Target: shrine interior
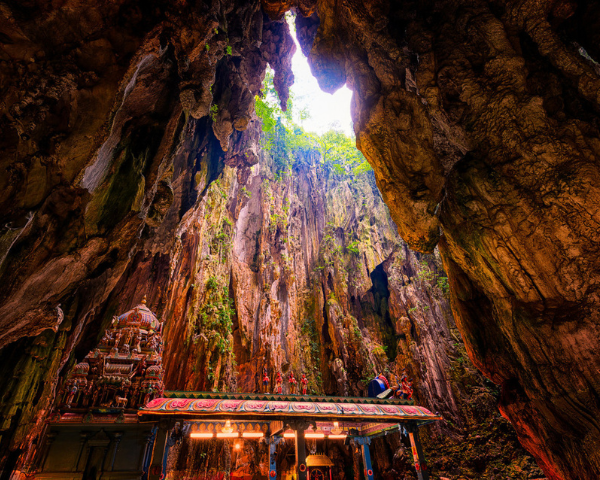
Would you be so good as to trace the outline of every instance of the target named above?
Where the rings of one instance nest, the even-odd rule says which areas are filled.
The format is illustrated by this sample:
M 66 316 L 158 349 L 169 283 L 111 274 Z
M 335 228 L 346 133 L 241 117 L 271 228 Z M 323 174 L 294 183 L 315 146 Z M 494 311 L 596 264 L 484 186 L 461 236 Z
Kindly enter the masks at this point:
M 0 0 L 0 480 L 599 480 L 600 471 L 600 3 L 594 0 L 247 0 L 56 0 Z

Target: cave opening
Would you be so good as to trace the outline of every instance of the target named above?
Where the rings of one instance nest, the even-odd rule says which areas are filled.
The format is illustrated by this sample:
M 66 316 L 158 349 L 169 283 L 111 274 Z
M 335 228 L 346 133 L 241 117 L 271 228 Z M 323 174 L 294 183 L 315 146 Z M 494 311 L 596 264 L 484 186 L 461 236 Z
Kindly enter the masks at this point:
M 389 309 L 390 293 L 388 276 L 384 267 L 384 263 L 380 263 L 370 274 L 372 285 L 370 291 L 373 296 L 373 303 L 372 307 L 376 316 L 381 320 L 382 339 L 385 345 L 386 351 L 388 358 L 395 358 L 396 354 L 396 343 L 394 334 L 393 325 Z
M 343 132 L 346 136 L 353 137 L 354 134 L 350 110 L 352 91 L 345 85 L 340 88 L 333 93 L 328 93 L 322 90 L 310 67 L 307 56 L 307 52 L 303 52 L 297 37 L 295 14 L 288 13 L 286 19 L 292 33 L 292 37 L 296 46 L 296 50 L 292 58 L 292 71 L 294 75 L 294 84 L 290 87 L 292 102 L 295 106 L 295 120 L 303 129 L 321 135 L 331 130 Z

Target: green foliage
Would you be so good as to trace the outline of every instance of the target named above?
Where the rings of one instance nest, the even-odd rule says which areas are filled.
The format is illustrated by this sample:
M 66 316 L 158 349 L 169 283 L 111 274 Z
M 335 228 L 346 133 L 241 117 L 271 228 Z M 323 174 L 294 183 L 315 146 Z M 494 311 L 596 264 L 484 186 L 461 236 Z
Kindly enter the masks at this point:
M 355 255 L 359 255 L 360 251 L 359 252 L 358 246 L 359 242 L 358 241 L 354 241 L 352 242 L 346 246 L 346 250 L 354 254 Z
M 446 297 L 449 293 L 449 289 L 450 289 L 449 285 L 448 278 L 443 276 L 439 276 L 437 280 L 437 286 Z
M 218 283 L 216 277 L 212 276 L 208 279 L 207 284 L 207 288 L 211 290 L 213 290 L 217 288 L 218 287 Z
M 375 356 L 384 357 L 388 358 L 387 357 L 387 351 L 388 347 L 384 345 L 376 345 L 378 346 L 374 347 L 372 351 Z
M 371 170 L 370 166 L 360 151 L 356 148 L 355 139 L 347 136 L 342 132 L 331 130 L 316 138 L 317 139 L 323 163 L 331 165 L 335 174 L 340 175 L 352 174 L 357 175 Z
M 426 260 L 419 261 L 420 268 L 417 274 L 417 278 L 427 283 L 431 283 L 435 277 L 435 273 L 430 269 L 428 264 Z
M 267 71 L 260 96 L 255 96 L 255 109 L 257 116 L 261 119 L 264 135 L 262 148 L 273 156 L 275 167 L 275 173 L 277 178 L 289 170 L 295 162 L 301 162 L 308 151 L 318 151 L 321 155 L 321 162 L 325 165 L 330 167 L 334 175 L 352 175 L 356 176 L 372 170 L 365 158 L 357 148 L 355 139 L 347 136 L 342 132 L 333 129 L 320 136 L 306 131 L 294 121 L 296 117 L 301 122 L 308 117 L 306 110 L 295 112 L 292 97 L 288 100 L 285 112 L 281 107 L 273 82 L 273 74 Z
M 320 348 L 319 337 L 315 319 L 311 317 L 306 319 L 303 323 L 301 327 L 301 334 L 308 339 L 310 348 L 310 354 L 313 365 L 318 365 L 320 361 Z
M 251 193 L 245 186 L 241 188 L 241 193 L 248 198 L 251 198 Z
M 226 54 L 228 55 L 232 55 L 232 49 L 231 45 L 227 45 L 226 48 Z
M 215 122 L 219 109 L 218 105 L 217 104 L 213 104 L 210 108 L 210 115 L 213 122 Z

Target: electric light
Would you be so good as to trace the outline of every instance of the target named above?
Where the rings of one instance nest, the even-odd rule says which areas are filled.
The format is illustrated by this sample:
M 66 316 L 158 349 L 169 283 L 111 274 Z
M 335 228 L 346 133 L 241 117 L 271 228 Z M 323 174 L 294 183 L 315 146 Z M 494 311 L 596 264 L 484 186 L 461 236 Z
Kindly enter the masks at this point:
M 283 434 L 283 437 L 286 438 L 295 438 L 295 434 L 293 433 L 289 433 L 287 432 Z
M 321 439 L 325 438 L 325 434 L 321 433 L 305 433 L 304 437 L 308 439 Z
M 190 434 L 190 438 L 213 438 L 213 433 L 204 433 L 194 432 Z
M 243 432 L 242 435 L 243 438 L 262 438 L 264 435 L 264 433 L 260 432 Z
M 238 432 L 230 433 L 225 432 L 221 432 L 216 434 L 217 438 L 237 438 L 239 437 L 239 433 Z
M 229 420 L 227 420 L 224 427 L 222 428 L 222 432 L 225 433 L 229 433 L 233 432 L 233 429 L 231 425 L 231 421 Z
M 343 429 L 339 428 L 339 423 L 338 421 L 334 421 L 333 423 L 334 427 L 335 428 L 331 429 L 331 434 L 335 436 L 336 435 L 338 435 L 342 433 L 342 430 Z M 330 436 L 331 438 L 331 435 Z
M 348 436 L 345 434 L 330 434 L 329 436 L 328 434 L 328 439 L 344 439 Z

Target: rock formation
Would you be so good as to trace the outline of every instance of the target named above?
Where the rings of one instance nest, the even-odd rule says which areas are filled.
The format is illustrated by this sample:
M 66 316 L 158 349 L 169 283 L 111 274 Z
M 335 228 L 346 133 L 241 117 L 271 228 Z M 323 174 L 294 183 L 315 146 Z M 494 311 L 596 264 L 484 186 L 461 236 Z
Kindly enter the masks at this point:
M 375 168 L 379 187 L 404 239 L 414 248 L 429 252 L 441 235 L 440 250 L 450 281 L 456 317 L 470 356 L 483 373 L 502 387 L 501 411 L 515 425 L 522 443 L 538 458 L 550 478 L 595 478 L 600 475 L 598 407 L 598 348 L 592 340 L 598 333 L 597 260 L 598 228 L 597 189 L 599 149 L 598 120 L 600 86 L 597 35 L 600 11 L 592 2 L 457 2 L 319 3 L 320 24 L 310 54 L 313 70 L 323 89 L 334 89 L 346 80 L 354 92 L 353 113 L 359 146 Z
M 204 343 L 209 354 L 192 357 L 198 368 L 213 367 L 213 383 L 225 374 L 249 387 L 256 372 L 244 368 L 262 347 L 270 365 L 293 365 L 293 346 L 284 339 L 294 315 L 284 306 L 304 301 L 303 283 L 284 267 L 302 264 L 284 242 L 283 204 L 273 205 L 273 212 L 228 212 L 216 189 L 227 195 L 234 182 L 255 193 L 258 129 L 251 112 L 267 63 L 275 69 L 275 82 L 284 106 L 291 75 L 289 57 L 294 48 L 282 13 L 296 8 L 298 37 L 324 90 L 332 91 L 346 82 L 354 91 L 353 114 L 358 144 L 374 168 L 378 186 L 402 237 L 412 249 L 431 253 L 437 243 L 449 279 L 453 310 L 469 357 L 482 372 L 502 388 L 500 408 L 551 479 L 596 479 L 600 474 L 599 406 L 598 297 L 598 141 L 600 8 L 590 0 L 405 2 L 259 1 L 98 2 L 93 5 L 77 0 L 55 3 L 11 0 L 2 4 L 0 22 L 2 97 L 0 112 L 0 277 L 0 327 L 2 407 L 0 450 L 7 469 L 37 434 L 61 373 L 97 341 L 106 321 L 126 299 L 147 294 L 154 309 L 187 321 L 169 325 L 168 335 Z M 329 362 L 321 382 L 357 377 L 359 367 L 344 361 L 355 354 L 352 341 L 344 342 L 353 300 L 343 303 L 338 276 L 320 276 L 322 295 L 314 298 L 314 330 L 326 340 L 318 354 Z M 372 247 L 361 278 L 376 272 L 373 285 L 398 274 L 388 247 Z M 225 255 L 226 262 L 214 271 L 215 288 L 209 291 L 192 281 L 203 255 Z M 242 229 L 258 243 L 252 250 L 241 238 L 227 245 L 233 226 L 202 222 L 205 215 L 221 219 L 256 218 Z M 384 311 L 385 288 L 374 288 L 373 315 L 364 317 L 370 341 L 386 347 L 386 331 L 368 325 Z M 203 321 L 232 309 L 232 338 L 202 333 Z M 327 270 L 336 269 L 337 253 L 306 243 L 302 257 Z M 238 357 L 239 375 L 232 363 L 210 365 L 214 355 L 229 344 Z M 234 293 L 249 280 L 274 291 L 239 299 Z M 256 307 L 280 319 L 276 325 L 249 321 Z M 398 310 L 396 331 L 405 331 L 411 317 Z M 324 231 L 334 247 L 345 246 L 337 231 Z M 201 311 L 209 294 L 217 312 Z M 225 165 L 238 169 L 231 173 L 215 184 Z M 186 382 L 202 386 L 199 372 Z M 166 289 L 178 289 L 186 297 L 177 299 Z M 265 257 L 248 260 L 246 254 L 257 251 Z M 205 233 L 215 238 L 207 253 Z M 173 386 L 186 381 L 171 374 Z
M 437 474 L 460 472 L 466 478 L 494 478 L 496 472 L 517 479 L 539 478 L 541 473 L 531 458 L 523 453 L 509 424 L 495 410 L 499 391 L 477 372 L 467 357 L 449 307 L 447 281 L 438 255 L 422 255 L 411 251 L 401 239 L 376 187 L 373 173 L 339 175 L 313 151 L 301 152 L 289 170 L 280 170 L 271 155 L 263 151 L 246 176 L 229 167 L 207 189 L 205 197 L 196 205 L 193 221 L 180 228 L 172 250 L 171 263 L 162 276 L 153 276 L 157 255 L 149 255 L 131 270 L 135 275 L 111 302 L 118 304 L 136 296 L 147 278 L 160 287 L 152 301 L 162 306 L 166 324 L 165 334 L 166 382 L 169 389 L 182 390 L 262 392 L 262 373 L 266 368 L 272 392 L 277 371 L 286 379 L 292 371 L 298 379 L 304 372 L 309 380 L 309 393 L 366 396 L 366 382 L 380 371 L 398 379 L 405 370 L 415 381 L 417 402 L 443 413 L 447 423 L 428 432 L 427 451 Z M 171 453 L 173 468 L 182 476 L 207 468 L 239 470 L 250 467 L 267 474 L 265 448 L 251 442 L 237 461 L 227 460 L 222 445 L 216 441 L 200 445 L 197 440 L 187 440 Z M 409 451 L 396 436 L 373 447 L 377 471 L 386 478 L 413 474 Z M 338 475 L 352 462 L 352 450 L 331 444 L 328 454 L 339 457 Z M 288 381 L 283 381 L 283 393 L 290 393 Z M 280 446 L 282 458 L 291 444 Z

